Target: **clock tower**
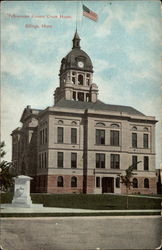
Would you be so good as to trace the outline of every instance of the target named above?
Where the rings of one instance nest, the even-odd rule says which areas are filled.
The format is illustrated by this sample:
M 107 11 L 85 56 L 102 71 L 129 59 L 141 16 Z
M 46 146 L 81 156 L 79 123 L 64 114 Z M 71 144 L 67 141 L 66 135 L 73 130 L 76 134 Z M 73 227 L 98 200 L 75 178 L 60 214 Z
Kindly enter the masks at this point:
M 54 95 L 55 99 L 55 103 L 57 103 L 60 99 L 65 98 L 63 99 L 74 101 L 89 102 L 93 102 L 93 103 L 97 101 L 98 89 L 97 85 L 93 82 L 93 66 L 90 58 L 82 49 L 81 51 L 80 42 L 80 38 L 76 30 L 73 40 L 72 39 L 73 45 L 72 50 L 62 59 L 61 64 L 59 76 L 60 78 L 60 85 L 55 91 Z

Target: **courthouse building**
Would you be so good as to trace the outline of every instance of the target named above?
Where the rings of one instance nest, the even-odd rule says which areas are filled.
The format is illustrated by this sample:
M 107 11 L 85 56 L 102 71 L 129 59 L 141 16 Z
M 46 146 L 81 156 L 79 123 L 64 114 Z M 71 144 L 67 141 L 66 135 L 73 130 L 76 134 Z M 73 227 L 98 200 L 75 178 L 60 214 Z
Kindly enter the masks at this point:
M 24 109 L 21 119 L 22 127 L 15 129 L 12 133 L 12 160 L 17 170 L 17 174 L 22 174 L 34 177 L 31 186 L 31 192 L 56 193 L 90 193 L 94 194 L 109 193 L 125 193 L 125 187 L 120 182 L 119 174 L 124 174 L 126 169 L 133 164 L 135 174 L 132 180 L 133 182 L 130 192 L 143 194 L 156 193 L 155 154 L 155 126 L 156 122 L 155 117 L 147 116 L 132 107 L 106 104 L 98 99 L 98 87 L 93 81 L 93 67 L 91 59 L 80 47 L 80 39 L 76 31 L 73 40 L 73 46 L 71 51 L 62 59 L 59 76 L 60 82 L 54 93 L 54 105 L 43 110 L 39 110 L 28 106 Z

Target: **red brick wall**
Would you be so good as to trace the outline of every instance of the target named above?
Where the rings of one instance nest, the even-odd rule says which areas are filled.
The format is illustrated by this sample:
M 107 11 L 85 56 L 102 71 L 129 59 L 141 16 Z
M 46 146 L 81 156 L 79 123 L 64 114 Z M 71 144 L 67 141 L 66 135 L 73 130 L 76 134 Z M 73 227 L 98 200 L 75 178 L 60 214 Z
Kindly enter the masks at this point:
M 129 194 L 155 194 L 157 193 L 156 182 L 156 177 L 151 177 L 149 178 L 148 176 L 149 182 L 149 188 L 144 188 L 144 181 L 145 177 L 134 177 L 137 178 L 138 182 L 138 188 L 135 188 L 131 187 L 129 191 Z M 126 194 L 126 189 L 124 185 L 125 184 L 121 184 L 121 192 L 122 194 Z
M 94 192 L 95 182 L 95 177 L 93 176 L 87 176 L 87 194 L 95 193 Z
M 48 183 L 47 192 L 50 193 L 82 193 L 83 191 L 83 176 L 74 176 L 77 177 L 77 187 L 71 187 L 71 177 L 75 175 L 62 175 L 64 182 L 64 186 L 62 187 L 57 187 L 57 179 L 59 175 L 49 175 L 48 178 Z

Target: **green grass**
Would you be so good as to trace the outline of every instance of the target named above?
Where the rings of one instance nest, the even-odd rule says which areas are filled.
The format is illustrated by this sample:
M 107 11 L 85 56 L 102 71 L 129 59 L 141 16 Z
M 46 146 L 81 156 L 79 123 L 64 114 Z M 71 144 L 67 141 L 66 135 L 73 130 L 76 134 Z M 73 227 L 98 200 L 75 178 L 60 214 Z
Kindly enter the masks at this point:
M 124 213 L 118 212 L 119 213 L 112 212 L 108 213 L 104 212 L 106 213 L 1 213 L 0 216 L 1 218 L 10 217 L 70 217 L 87 216 L 134 216 L 139 215 L 137 216 L 154 215 L 160 215 L 160 212 L 147 212 L 143 213 L 137 212 L 122 212 Z
M 89 195 L 81 194 L 31 194 L 31 196 L 33 203 L 40 203 L 44 205 L 46 207 L 79 208 L 84 209 L 107 210 L 126 209 L 126 196 L 118 195 L 113 195 L 105 194 L 99 195 L 87 194 Z M 148 198 L 140 197 L 131 197 L 130 195 L 129 200 L 129 205 L 128 209 L 161 209 L 161 204 L 162 200 L 159 196 L 159 199 Z M 14 194 L 8 193 L 2 193 L 1 196 L 1 203 L 11 203 L 13 195 Z

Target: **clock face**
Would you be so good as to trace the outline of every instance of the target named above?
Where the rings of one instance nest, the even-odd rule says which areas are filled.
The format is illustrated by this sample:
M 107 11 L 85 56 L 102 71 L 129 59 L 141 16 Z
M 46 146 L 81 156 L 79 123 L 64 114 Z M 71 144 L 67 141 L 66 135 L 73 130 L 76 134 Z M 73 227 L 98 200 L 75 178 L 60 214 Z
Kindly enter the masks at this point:
M 84 67 L 84 63 L 81 61 L 78 62 L 78 67 L 83 68 Z

